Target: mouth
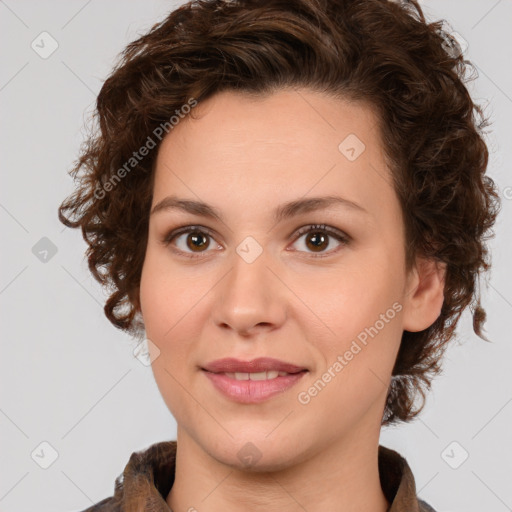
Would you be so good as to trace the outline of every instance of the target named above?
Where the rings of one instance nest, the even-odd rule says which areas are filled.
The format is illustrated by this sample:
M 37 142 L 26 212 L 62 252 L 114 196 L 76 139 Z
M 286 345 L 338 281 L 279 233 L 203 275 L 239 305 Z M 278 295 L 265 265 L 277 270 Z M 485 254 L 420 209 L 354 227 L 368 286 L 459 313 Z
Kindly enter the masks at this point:
M 290 373 L 282 371 L 274 371 L 252 372 L 208 372 L 210 373 L 214 373 L 217 375 L 223 375 L 229 378 L 239 381 L 245 381 L 249 380 L 254 381 L 273 380 L 279 377 L 284 377 L 292 375 L 295 375 L 299 373 L 305 372 L 308 370 L 303 370 L 299 372 Z
M 211 373 L 220 374 L 225 374 L 236 380 L 269 380 L 288 375 L 300 373 L 309 370 L 305 367 L 268 357 L 261 357 L 248 361 L 244 361 L 233 358 L 226 358 L 213 361 L 202 367 L 201 369 Z
M 244 404 L 257 404 L 290 390 L 309 371 L 305 368 L 274 359 L 261 358 L 247 362 L 232 359 L 225 359 L 216 361 L 200 369 L 222 396 L 232 401 Z

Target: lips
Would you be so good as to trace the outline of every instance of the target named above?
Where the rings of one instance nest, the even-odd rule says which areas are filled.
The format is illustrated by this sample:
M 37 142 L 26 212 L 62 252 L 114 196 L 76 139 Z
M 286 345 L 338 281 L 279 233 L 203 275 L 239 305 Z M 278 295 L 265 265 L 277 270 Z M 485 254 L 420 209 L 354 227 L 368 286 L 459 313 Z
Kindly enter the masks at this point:
M 282 371 L 271 371 L 255 372 L 223 372 L 222 374 L 230 378 L 241 381 L 246 380 L 258 381 L 265 380 L 272 380 L 278 377 L 282 377 L 287 376 L 292 374 Z
M 295 365 L 287 362 L 272 358 L 263 357 L 254 359 L 250 361 L 244 361 L 233 358 L 226 358 L 213 361 L 202 367 L 202 369 L 212 373 L 220 373 L 229 374 L 233 378 L 237 378 L 237 380 L 263 380 L 262 373 L 266 373 L 265 379 L 270 378 L 276 378 L 280 372 L 283 374 L 295 374 L 300 372 L 307 371 L 307 368 Z
M 292 373 L 280 372 L 274 370 L 259 372 L 237 372 L 233 373 L 227 372 L 214 373 L 207 370 L 202 371 L 204 375 L 223 396 L 231 401 L 246 405 L 262 403 L 284 393 L 291 390 L 300 380 L 304 378 L 308 371 L 304 370 Z M 284 363 L 291 369 L 295 370 L 300 367 L 293 365 L 290 367 L 289 363 Z M 279 364 L 283 367 L 281 361 L 273 364 Z

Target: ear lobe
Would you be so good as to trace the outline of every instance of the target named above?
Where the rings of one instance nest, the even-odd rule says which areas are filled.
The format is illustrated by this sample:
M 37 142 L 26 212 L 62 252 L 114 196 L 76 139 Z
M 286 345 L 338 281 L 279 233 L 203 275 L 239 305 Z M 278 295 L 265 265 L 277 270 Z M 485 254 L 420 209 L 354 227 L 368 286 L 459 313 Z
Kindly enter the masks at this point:
M 431 326 L 439 316 L 444 300 L 444 289 L 446 274 L 446 263 L 429 258 L 418 257 L 414 268 L 412 269 L 408 279 L 408 288 L 405 295 L 404 300 L 403 329 L 412 332 L 421 331 Z

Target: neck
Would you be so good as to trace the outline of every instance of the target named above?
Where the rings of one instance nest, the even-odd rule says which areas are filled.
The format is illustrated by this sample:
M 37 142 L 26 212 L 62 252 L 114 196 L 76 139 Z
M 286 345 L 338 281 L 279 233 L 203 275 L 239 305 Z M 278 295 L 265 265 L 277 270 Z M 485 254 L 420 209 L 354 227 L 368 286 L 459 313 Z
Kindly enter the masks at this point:
M 258 471 L 229 466 L 217 460 L 207 453 L 189 436 L 178 428 L 175 481 L 166 501 L 172 511 L 209 512 L 222 510 L 226 512 L 239 512 L 241 502 L 246 512 L 266 512 L 270 510 L 278 510 L 282 512 L 296 512 L 300 511 L 317 512 L 328 510 L 350 512 L 364 510 L 370 512 L 386 512 L 390 507 L 382 491 L 378 469 L 378 437 L 369 443 L 367 434 L 358 433 L 358 440 L 347 440 L 326 444 L 325 448 L 296 464 L 269 471 Z

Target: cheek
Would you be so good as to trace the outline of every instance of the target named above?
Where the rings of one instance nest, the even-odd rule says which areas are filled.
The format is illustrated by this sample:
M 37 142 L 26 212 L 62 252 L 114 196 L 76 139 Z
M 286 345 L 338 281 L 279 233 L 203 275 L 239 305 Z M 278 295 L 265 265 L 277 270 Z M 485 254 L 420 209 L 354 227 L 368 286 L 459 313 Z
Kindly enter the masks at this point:
M 303 318 L 305 322 L 302 327 L 307 329 L 307 325 L 313 325 L 320 324 L 325 334 L 330 332 L 334 339 L 338 339 L 356 335 L 358 331 L 375 323 L 400 297 L 400 290 L 403 284 L 399 275 L 393 275 L 393 267 L 372 263 L 371 259 L 360 258 L 358 262 L 337 270 L 323 273 L 316 272 L 307 278 L 302 276 L 295 278 L 293 285 L 294 292 L 301 301 L 301 307 L 306 309 L 307 313 Z
M 316 368 L 321 380 L 319 388 L 327 381 L 329 389 L 318 402 L 327 406 L 330 400 L 334 399 L 336 403 L 354 406 L 366 404 L 380 394 L 387 385 L 394 363 L 402 335 L 401 313 L 403 309 L 400 292 L 404 278 L 396 271 L 401 267 L 384 259 L 381 253 L 368 256 L 334 274 L 319 279 L 303 280 L 297 295 L 308 298 L 305 302 L 313 313 L 302 316 L 301 328 L 325 367 Z
M 194 286 L 189 282 L 182 279 L 177 271 L 173 270 L 165 256 L 158 251 L 150 248 L 147 253 L 141 275 L 140 292 L 141 309 L 148 337 L 152 335 L 157 339 L 164 341 L 164 336 L 177 322 L 179 318 L 185 317 L 192 307 L 194 302 Z
M 193 358 L 197 340 L 201 340 L 201 331 L 206 321 L 204 303 L 204 296 L 208 289 L 209 284 L 198 276 L 186 275 L 169 265 L 169 259 L 159 254 L 155 251 L 156 255 L 149 252 L 142 271 L 140 289 L 141 310 L 146 330 L 146 336 L 158 346 L 160 354 L 154 365 L 155 377 L 166 379 L 171 378 L 165 371 L 177 376 L 194 362 Z
M 197 321 L 194 317 L 194 305 L 197 301 L 197 291 L 194 293 L 188 283 L 176 278 L 177 274 L 155 256 L 148 252 L 141 275 L 140 293 L 141 309 L 146 331 L 146 335 L 158 348 L 158 355 L 152 362 L 152 371 L 161 395 L 169 410 L 175 417 L 182 418 L 186 411 L 187 400 L 181 383 L 186 381 L 185 371 L 191 362 L 191 353 L 194 349 L 191 343 L 185 343 L 186 340 L 197 339 L 196 333 Z
M 376 287 L 374 282 L 363 294 L 360 289 L 346 286 L 347 296 L 344 292 L 331 295 L 332 302 L 324 301 L 325 307 L 323 314 L 319 314 L 328 326 L 328 331 L 323 324 L 313 328 L 304 326 L 317 352 L 317 360 L 322 361 L 308 385 L 300 389 L 299 404 L 306 404 L 305 410 L 317 418 L 320 427 L 324 417 L 322 411 L 329 410 L 332 417 L 337 418 L 341 424 L 354 422 L 363 417 L 370 408 L 379 407 L 385 397 L 402 335 L 401 320 L 402 305 L 398 301 L 394 301 L 394 295 L 387 286 Z

